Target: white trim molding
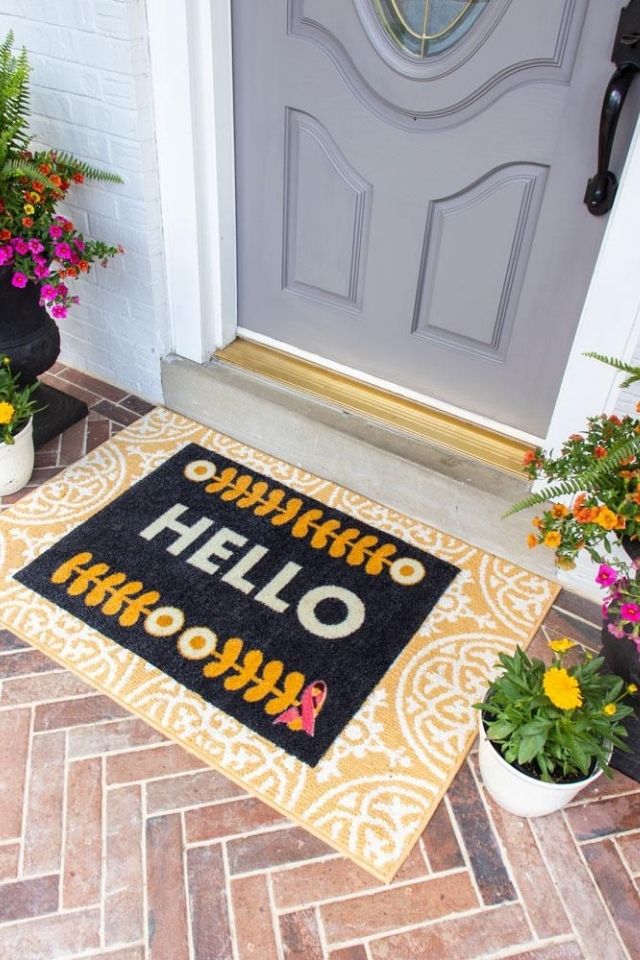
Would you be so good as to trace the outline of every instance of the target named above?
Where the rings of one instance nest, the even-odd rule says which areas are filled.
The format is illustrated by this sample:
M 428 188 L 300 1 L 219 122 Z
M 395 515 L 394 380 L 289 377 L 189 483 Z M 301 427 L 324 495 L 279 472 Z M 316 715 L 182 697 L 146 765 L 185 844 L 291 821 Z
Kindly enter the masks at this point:
M 147 10 L 166 267 L 173 352 L 197 362 L 206 361 L 214 350 L 226 345 L 236 336 L 236 303 L 235 200 L 230 0 L 172 0 L 171 5 L 159 0 L 147 0 Z
M 638 242 L 638 225 L 640 221 L 640 124 L 639 120 L 627 157 L 616 199 L 607 226 L 546 438 L 544 447 L 557 449 L 568 435 L 583 429 L 587 417 L 614 410 L 619 391 L 620 375 L 613 369 L 584 356 L 585 351 L 593 351 L 630 361 L 640 338 L 640 262 Z M 594 581 L 593 564 L 583 562 L 573 571 L 560 573 L 560 580 L 569 588 L 598 600 L 600 592 Z

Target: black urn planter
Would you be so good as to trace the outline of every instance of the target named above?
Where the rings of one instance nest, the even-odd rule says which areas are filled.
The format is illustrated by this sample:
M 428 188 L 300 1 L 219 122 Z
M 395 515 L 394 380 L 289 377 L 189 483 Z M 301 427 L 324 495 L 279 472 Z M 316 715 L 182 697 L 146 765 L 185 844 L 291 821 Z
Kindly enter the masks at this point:
M 38 377 L 53 365 L 60 353 L 60 334 L 57 326 L 44 307 L 40 305 L 40 287 L 29 281 L 24 288 L 14 287 L 11 282 L 13 271 L 12 267 L 4 266 L 0 268 L 0 354 L 9 356 L 12 372 L 20 375 L 19 384 L 23 386 L 34 383 Z M 34 416 L 34 445 L 38 448 L 70 426 L 87 416 L 88 408 L 83 402 L 46 384 L 41 383 L 35 397 L 41 409 Z
M 60 335 L 57 325 L 40 303 L 40 287 L 29 281 L 24 288 L 14 287 L 11 282 L 12 268 L 5 266 L 0 269 L 0 351 L 10 357 L 12 372 L 20 374 L 20 383 L 24 385 L 33 383 L 39 375 L 50 368 L 58 357 L 60 350 Z

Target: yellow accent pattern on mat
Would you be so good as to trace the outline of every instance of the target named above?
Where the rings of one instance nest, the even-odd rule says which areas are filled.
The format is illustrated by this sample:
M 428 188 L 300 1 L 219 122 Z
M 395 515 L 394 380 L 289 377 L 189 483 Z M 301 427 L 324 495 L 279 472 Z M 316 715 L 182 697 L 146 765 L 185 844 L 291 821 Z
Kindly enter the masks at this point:
M 559 590 L 553 583 L 408 517 L 164 409 L 156 409 L 0 515 L 0 619 L 3 625 L 78 675 L 165 734 L 383 880 L 392 880 L 431 816 L 473 742 L 478 718 L 471 705 L 481 698 L 498 653 L 529 642 Z M 344 513 L 357 523 L 367 523 L 458 566 L 461 572 L 367 700 L 314 769 L 265 740 L 148 663 L 12 579 L 13 574 L 189 442 L 198 443 Z M 93 569 L 93 582 L 83 585 L 94 603 L 113 603 L 116 616 L 144 616 L 159 598 L 152 593 L 129 593 L 123 580 L 111 580 L 104 592 L 104 571 Z M 90 563 L 75 556 L 73 576 L 79 576 L 79 563 Z

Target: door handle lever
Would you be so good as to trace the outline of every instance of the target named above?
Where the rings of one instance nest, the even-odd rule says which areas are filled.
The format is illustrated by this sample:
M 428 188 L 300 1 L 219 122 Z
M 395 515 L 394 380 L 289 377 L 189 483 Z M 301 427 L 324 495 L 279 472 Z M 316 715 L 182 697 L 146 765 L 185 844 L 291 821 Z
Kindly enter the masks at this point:
M 598 168 L 596 174 L 588 181 L 584 201 L 590 213 L 597 216 L 607 213 L 612 207 L 618 185 L 616 175 L 608 169 L 618 121 L 630 86 L 634 77 L 640 70 L 640 0 L 631 0 L 621 13 L 611 59 L 616 65 L 616 69 L 606 88 L 600 118 L 598 141 Z

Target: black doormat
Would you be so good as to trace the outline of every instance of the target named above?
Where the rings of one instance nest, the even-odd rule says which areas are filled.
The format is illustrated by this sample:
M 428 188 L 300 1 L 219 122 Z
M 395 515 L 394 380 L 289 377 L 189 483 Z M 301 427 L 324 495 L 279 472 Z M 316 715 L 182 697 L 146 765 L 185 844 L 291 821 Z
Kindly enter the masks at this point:
M 312 766 L 316 764 L 419 628 L 457 573 L 458 568 L 318 501 L 195 444 L 191 443 L 16 574 L 16 579 L 160 669 L 270 741 Z

